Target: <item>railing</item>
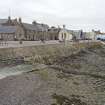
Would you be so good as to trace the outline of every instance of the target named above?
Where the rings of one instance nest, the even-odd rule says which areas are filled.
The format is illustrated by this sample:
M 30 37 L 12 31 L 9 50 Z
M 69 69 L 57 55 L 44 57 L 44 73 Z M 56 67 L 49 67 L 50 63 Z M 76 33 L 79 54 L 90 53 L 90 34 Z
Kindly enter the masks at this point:
M 5 44 L 5 46 L 9 44 L 8 43 L 7 41 L 0 41 L 0 46 L 4 46 Z

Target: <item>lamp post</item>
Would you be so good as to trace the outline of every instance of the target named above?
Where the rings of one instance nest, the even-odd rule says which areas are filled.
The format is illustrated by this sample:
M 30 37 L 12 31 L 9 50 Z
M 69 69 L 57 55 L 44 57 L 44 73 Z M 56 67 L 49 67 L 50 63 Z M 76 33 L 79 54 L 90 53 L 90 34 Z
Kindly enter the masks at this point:
M 63 34 L 64 46 L 66 46 L 66 38 L 65 27 L 67 26 L 63 25 Z
M 42 23 L 42 31 L 41 40 L 44 44 L 45 43 L 44 32 L 43 26 L 44 26 Z

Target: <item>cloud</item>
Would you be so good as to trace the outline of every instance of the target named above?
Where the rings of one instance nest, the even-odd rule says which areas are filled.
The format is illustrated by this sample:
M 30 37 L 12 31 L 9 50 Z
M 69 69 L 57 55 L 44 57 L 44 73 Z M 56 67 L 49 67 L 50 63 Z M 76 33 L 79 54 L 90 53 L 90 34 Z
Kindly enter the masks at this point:
M 93 28 L 104 30 L 105 24 L 105 20 L 104 22 L 105 16 L 105 11 L 104 13 L 105 7 L 105 1 L 103 0 L 0 0 L 0 17 L 5 18 L 9 15 L 9 9 L 11 9 L 11 16 L 14 17 L 22 17 L 24 21 L 26 21 L 30 22 L 33 20 L 39 21 L 40 22 L 47 23 L 50 25 L 56 25 L 56 27 L 59 23 L 61 25 L 66 24 L 68 28 L 75 28 L 79 29 L 81 28 L 85 30 L 90 30 Z

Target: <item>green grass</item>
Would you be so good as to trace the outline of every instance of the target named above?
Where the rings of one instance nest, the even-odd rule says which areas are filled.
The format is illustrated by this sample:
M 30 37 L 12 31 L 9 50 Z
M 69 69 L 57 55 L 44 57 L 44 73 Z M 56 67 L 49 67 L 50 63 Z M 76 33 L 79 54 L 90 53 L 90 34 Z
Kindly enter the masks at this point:
M 48 71 L 44 69 L 44 71 L 42 68 L 41 70 L 34 72 L 38 74 L 39 74 L 42 80 L 49 80 L 49 75 Z
M 88 105 L 86 103 L 82 102 L 79 98 L 73 97 L 72 96 L 70 100 L 68 97 L 61 95 L 57 95 L 56 93 L 52 95 L 52 98 L 56 100 L 56 103 L 50 104 L 53 105 Z

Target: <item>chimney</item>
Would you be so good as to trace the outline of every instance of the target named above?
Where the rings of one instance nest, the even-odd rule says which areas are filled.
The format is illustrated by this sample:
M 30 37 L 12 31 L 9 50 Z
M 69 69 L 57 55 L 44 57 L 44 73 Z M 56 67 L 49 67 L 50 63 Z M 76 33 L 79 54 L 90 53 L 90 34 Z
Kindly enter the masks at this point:
M 60 26 L 58 24 L 58 29 L 60 29 Z
M 14 21 L 17 22 L 17 18 L 15 18 Z
M 41 26 L 44 27 L 44 24 L 42 22 Z
M 65 29 L 65 27 L 67 26 L 63 25 L 63 29 Z
M 35 25 L 38 23 L 35 21 L 33 21 L 32 24 Z
M 9 15 L 8 18 L 9 22 L 11 19 L 11 17 Z
M 96 30 L 92 29 L 92 33 L 93 32 Z
M 19 23 L 22 23 L 22 19 L 20 17 L 19 19 Z

